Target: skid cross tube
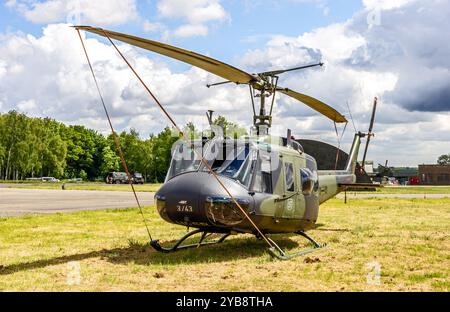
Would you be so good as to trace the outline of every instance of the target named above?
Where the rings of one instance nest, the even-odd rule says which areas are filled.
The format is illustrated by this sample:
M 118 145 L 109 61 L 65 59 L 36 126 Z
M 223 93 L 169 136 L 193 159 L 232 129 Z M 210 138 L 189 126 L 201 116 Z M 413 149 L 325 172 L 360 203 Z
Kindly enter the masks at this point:
M 299 256 L 314 252 L 315 251 L 321 249 L 327 245 L 323 244 L 320 244 L 311 237 L 304 232 L 298 232 L 295 234 L 301 235 L 312 243 L 313 247 L 296 252 L 292 253 L 287 253 L 280 248 L 276 249 L 274 247 L 270 248 L 269 247 L 269 251 L 272 256 L 281 260 L 288 260 L 293 258 Z M 270 238 L 268 238 L 274 245 L 279 246 Z
M 229 233 L 224 234 L 220 239 L 213 241 L 203 241 L 208 235 L 208 232 L 198 229 L 188 233 L 181 238 L 176 242 L 174 246 L 167 248 L 160 245 L 159 240 L 151 240 L 150 245 L 156 250 L 165 253 L 169 253 L 184 249 L 193 248 L 197 248 L 203 246 L 216 244 L 221 243 L 231 234 Z M 185 240 L 194 235 L 199 233 L 203 233 L 199 241 L 200 242 L 185 245 L 181 245 Z M 214 233 L 209 233 L 210 235 Z

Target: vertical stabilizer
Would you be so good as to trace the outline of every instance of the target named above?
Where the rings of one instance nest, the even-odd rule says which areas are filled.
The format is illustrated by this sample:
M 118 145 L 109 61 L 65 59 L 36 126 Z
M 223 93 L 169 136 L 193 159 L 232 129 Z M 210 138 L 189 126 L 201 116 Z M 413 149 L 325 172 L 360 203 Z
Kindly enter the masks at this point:
M 361 141 L 361 137 L 365 135 L 360 132 L 359 132 L 355 134 L 351 149 L 349 155 L 345 168 L 345 171 L 350 174 L 355 174 L 357 160 Z

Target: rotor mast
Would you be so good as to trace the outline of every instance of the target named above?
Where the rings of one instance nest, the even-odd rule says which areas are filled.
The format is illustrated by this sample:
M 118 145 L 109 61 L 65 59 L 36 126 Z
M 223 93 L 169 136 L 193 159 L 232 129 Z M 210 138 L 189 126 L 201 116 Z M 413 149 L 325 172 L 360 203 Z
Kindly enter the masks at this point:
M 253 119 L 253 124 L 256 129 L 258 135 L 267 135 L 271 126 L 272 122 L 272 118 L 271 113 L 267 115 L 266 106 L 266 97 L 270 97 L 270 94 L 266 94 L 266 87 L 263 83 L 263 85 L 259 91 L 261 92 L 254 97 L 260 97 L 260 106 L 259 115 L 254 114 Z M 252 98 L 252 103 L 254 106 L 254 102 Z M 272 95 L 275 96 L 275 94 Z
M 254 127 L 258 135 L 268 135 L 270 127 L 272 126 L 272 113 L 275 100 L 276 92 L 280 91 L 283 93 L 291 92 L 291 90 L 279 88 L 278 83 L 279 75 L 284 73 L 318 66 L 322 67 L 324 65 L 321 61 L 320 63 L 303 66 L 281 70 L 271 71 L 260 73 L 256 75 L 260 80 L 253 84 L 250 84 L 250 89 L 257 89 L 260 94 L 251 94 L 254 116 L 253 121 Z M 260 104 L 259 115 L 256 115 L 255 105 L 253 97 L 260 97 Z M 267 113 L 266 104 L 266 97 L 268 100 L 271 96 L 271 104 L 269 113 Z

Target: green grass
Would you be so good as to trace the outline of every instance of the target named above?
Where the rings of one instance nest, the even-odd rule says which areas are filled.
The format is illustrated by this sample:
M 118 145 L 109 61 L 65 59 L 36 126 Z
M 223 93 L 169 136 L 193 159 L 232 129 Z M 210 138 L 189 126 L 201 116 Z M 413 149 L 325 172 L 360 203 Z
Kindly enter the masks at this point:
M 380 188 L 375 192 L 367 192 L 369 193 L 392 194 L 450 194 L 450 186 L 385 186 L 387 187 Z
M 10 184 L 35 184 L 42 183 L 42 181 L 37 181 L 21 180 L 1 180 L 0 178 L 0 183 L 3 184 L 5 183 Z
M 130 185 L 126 184 L 112 185 L 104 183 L 65 183 L 65 190 L 89 190 L 112 191 L 131 191 Z M 15 188 L 38 189 L 62 189 L 62 183 L 38 183 L 40 184 L 33 183 L 28 184 L 16 184 L 8 186 L 10 188 Z M 135 191 L 146 192 L 156 192 L 160 188 L 162 184 L 144 184 L 142 185 L 134 185 Z
M 333 199 L 321 207 L 318 228 L 309 233 L 319 241 L 329 243 L 326 248 L 309 255 L 295 258 L 286 262 L 275 260 L 268 255 L 264 242 L 247 235 L 232 236 L 225 244 L 177 252 L 173 254 L 160 254 L 148 247 L 146 232 L 137 209 L 115 210 L 7 218 L 0 219 L 0 290 L 89 291 L 149 290 L 160 291 L 322 291 L 450 291 L 450 253 L 450 199 L 353 199 L 345 206 L 342 200 Z M 160 219 L 153 207 L 145 207 L 145 214 L 149 222 L 153 236 L 168 244 L 187 232 L 185 228 L 169 224 Z M 293 251 L 307 246 L 305 240 L 296 235 L 274 235 L 281 246 Z M 381 266 L 380 285 L 367 284 L 367 278 L 371 262 Z M 68 277 L 78 264 L 80 268 L 80 285 L 67 285 Z
M 400 186 L 398 187 L 388 186 L 379 189 L 375 192 L 367 192 L 365 193 L 376 194 L 450 194 L 450 186 Z M 117 191 L 131 191 L 130 185 L 110 185 L 100 182 L 93 182 L 91 183 L 65 183 L 66 189 L 79 190 L 94 190 Z M 9 186 L 11 188 L 21 188 L 44 189 L 61 189 L 62 183 L 23 182 L 25 183 L 15 183 Z M 160 188 L 162 184 L 145 184 L 143 185 L 135 185 L 136 190 L 140 191 L 155 192 Z M 6 180 L 5 183 L 9 183 Z

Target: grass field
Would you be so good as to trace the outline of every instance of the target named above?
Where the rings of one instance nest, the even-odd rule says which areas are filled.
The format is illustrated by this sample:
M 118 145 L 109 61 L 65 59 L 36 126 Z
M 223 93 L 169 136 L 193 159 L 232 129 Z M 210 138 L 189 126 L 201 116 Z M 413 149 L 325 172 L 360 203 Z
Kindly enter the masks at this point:
M 367 192 L 367 193 L 390 194 L 450 194 L 450 186 L 387 186 L 378 189 L 374 192 Z
M 65 189 L 70 190 L 89 190 L 112 191 L 131 191 L 130 185 L 126 184 L 113 185 L 104 183 L 65 183 Z M 12 184 L 7 186 L 10 188 L 16 188 L 39 189 L 62 189 L 62 183 L 25 183 L 23 184 Z M 156 192 L 160 188 L 162 184 L 145 184 L 143 185 L 134 185 L 136 191 L 145 192 Z
M 188 291 L 404 291 L 412 290 L 429 291 L 450 291 L 450 253 L 450 199 L 353 199 L 345 206 L 341 200 L 333 199 L 321 207 L 318 228 L 309 233 L 319 241 L 328 243 L 328 247 L 309 255 L 295 258 L 285 262 L 273 259 L 268 255 L 264 242 L 247 235 L 231 237 L 225 244 L 184 251 L 173 254 L 159 254 L 145 244 L 148 240 L 140 215 L 136 209 L 85 212 L 0 219 L 0 290 L 10 290 L 115 291 L 119 290 Z M 166 223 L 157 216 L 154 207 L 146 207 L 145 212 L 151 226 L 152 234 L 164 242 L 173 241 L 186 232 L 186 229 Z M 306 247 L 305 241 L 299 237 L 290 235 L 274 235 L 283 248 L 294 250 Z M 380 283 L 367 283 L 368 275 L 372 277 L 379 267 L 381 274 Z M 78 286 L 76 275 L 78 268 L 80 273 Z
M 450 194 L 450 186 L 408 186 L 406 187 L 388 186 L 379 189 L 375 192 L 368 192 L 366 193 L 387 194 Z M 131 190 L 130 186 L 125 184 L 119 185 L 111 185 L 103 183 L 66 183 L 65 185 L 66 189 L 77 190 L 94 190 L 117 191 L 129 191 Z M 14 183 L 8 186 L 14 188 L 52 189 L 61 189 L 62 183 L 37 183 Z M 162 184 L 145 184 L 143 185 L 135 185 L 136 190 L 140 191 L 155 192 L 160 188 Z

